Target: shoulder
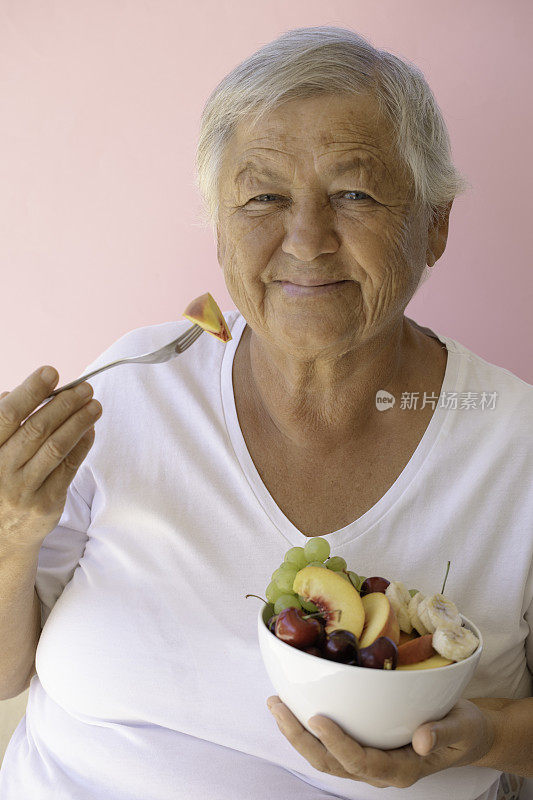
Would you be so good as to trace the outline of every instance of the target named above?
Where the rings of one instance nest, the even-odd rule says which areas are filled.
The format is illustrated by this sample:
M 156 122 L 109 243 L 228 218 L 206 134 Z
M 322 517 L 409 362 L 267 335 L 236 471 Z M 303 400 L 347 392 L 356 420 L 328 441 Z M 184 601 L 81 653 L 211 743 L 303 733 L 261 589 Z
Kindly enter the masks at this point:
M 182 335 L 192 325 L 189 320 L 184 319 L 143 326 L 128 331 L 114 341 L 90 364 L 86 368 L 81 374 L 91 371 L 115 360 L 142 355 L 154 351 Z M 194 345 L 196 353 L 200 347 L 204 351 L 220 352 L 224 344 L 211 335 L 207 334 L 201 336 Z M 236 310 L 222 312 L 231 332 L 241 314 Z
M 527 453 L 533 459 L 533 386 L 509 370 L 493 363 L 477 354 L 455 339 L 441 336 L 446 342 L 449 351 L 457 361 L 458 368 L 457 379 L 457 394 L 460 402 L 481 402 L 478 418 L 484 436 L 489 440 L 504 442 L 516 448 L 515 452 Z

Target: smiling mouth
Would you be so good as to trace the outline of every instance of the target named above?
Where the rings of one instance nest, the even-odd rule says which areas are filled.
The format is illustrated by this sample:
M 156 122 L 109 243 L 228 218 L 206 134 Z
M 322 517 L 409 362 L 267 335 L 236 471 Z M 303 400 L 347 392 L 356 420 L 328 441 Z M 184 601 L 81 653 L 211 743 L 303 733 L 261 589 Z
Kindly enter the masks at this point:
M 285 293 L 294 296 L 311 296 L 338 290 L 350 281 L 345 280 L 320 284 L 308 285 L 298 284 L 287 281 L 275 281 L 280 284 Z
M 312 282 L 307 283 L 305 282 L 301 283 L 284 280 L 279 280 L 278 283 L 285 284 L 290 284 L 295 286 L 308 287 L 312 288 L 321 286 L 332 285 L 338 283 L 343 283 L 348 282 L 343 280 L 339 281 L 334 281 Z

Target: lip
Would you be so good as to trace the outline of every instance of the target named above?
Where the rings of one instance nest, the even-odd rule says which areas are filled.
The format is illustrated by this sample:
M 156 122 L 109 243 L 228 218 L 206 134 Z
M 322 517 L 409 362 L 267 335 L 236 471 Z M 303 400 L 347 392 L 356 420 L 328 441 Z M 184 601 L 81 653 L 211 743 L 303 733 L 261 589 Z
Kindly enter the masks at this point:
M 350 281 L 345 280 L 320 284 L 314 283 L 300 283 L 298 284 L 287 281 L 278 281 L 285 293 L 294 296 L 312 296 L 338 290 Z

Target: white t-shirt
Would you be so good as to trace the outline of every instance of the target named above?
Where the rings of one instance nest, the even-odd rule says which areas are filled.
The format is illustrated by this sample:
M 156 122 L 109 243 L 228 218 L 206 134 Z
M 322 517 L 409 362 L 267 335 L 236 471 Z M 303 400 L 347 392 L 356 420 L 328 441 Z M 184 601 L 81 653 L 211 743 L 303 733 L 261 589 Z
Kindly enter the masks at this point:
M 237 421 L 231 363 L 246 322 L 237 310 L 225 313 L 233 338 L 226 346 L 206 333 L 181 356 L 161 365 L 125 365 L 90 379 L 103 408 L 92 449 L 71 484 L 62 518 L 41 546 L 36 585 L 42 604 L 42 630 L 25 714 L 8 745 L 0 775 L 0 798 L 6 800 L 245 800 L 345 798 L 352 800 L 463 800 L 495 798 L 499 771 L 471 766 L 440 771 L 407 789 L 381 788 L 315 771 L 282 736 L 265 702 L 274 693 L 261 659 L 255 626 L 260 602 L 246 593 L 263 595 L 270 576 L 288 548 L 307 540 L 275 504 L 253 464 Z M 449 352 L 441 399 L 417 449 L 397 480 L 377 503 L 354 523 L 327 535 L 332 554 L 341 555 L 358 574 L 390 576 L 428 594 L 440 591 L 447 560 L 452 562 L 445 592 L 482 631 L 485 646 L 477 671 L 462 696 L 523 698 L 532 695 L 533 647 L 533 497 L 530 490 L 533 471 L 533 387 L 506 370 L 488 363 L 449 337 L 439 336 Z M 190 323 L 180 321 L 134 329 L 116 342 L 83 372 L 119 358 L 149 352 L 177 337 Z M 495 408 L 471 407 L 472 393 L 497 393 Z M 446 408 L 450 392 L 456 392 L 457 408 Z

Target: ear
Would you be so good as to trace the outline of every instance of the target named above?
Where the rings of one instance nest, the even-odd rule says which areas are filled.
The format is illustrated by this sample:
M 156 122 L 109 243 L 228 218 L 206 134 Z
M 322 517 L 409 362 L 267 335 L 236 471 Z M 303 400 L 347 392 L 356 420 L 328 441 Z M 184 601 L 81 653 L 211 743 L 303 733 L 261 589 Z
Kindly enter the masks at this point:
M 426 253 L 426 262 L 431 268 L 442 255 L 445 249 L 448 237 L 449 217 L 453 200 L 445 207 L 445 211 L 440 214 L 438 220 L 431 223 L 428 232 L 428 245 Z

